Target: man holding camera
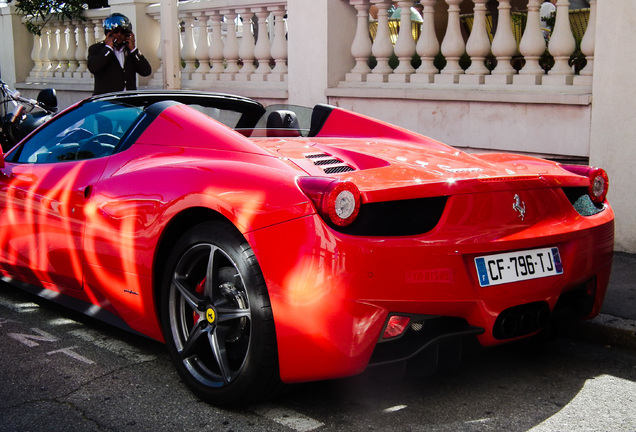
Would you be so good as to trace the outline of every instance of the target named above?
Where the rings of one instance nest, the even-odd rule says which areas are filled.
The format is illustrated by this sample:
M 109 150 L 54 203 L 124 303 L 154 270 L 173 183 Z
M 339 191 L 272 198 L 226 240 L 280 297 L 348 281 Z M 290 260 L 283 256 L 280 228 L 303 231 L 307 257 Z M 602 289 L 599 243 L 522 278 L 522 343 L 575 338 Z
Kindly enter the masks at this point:
M 123 14 L 115 13 L 108 16 L 104 22 L 105 41 L 93 44 L 88 51 L 88 69 L 94 76 L 94 95 L 111 92 L 136 89 L 136 74 L 143 76 L 149 76 L 152 71 L 150 64 L 135 46 L 135 38 L 130 20 Z

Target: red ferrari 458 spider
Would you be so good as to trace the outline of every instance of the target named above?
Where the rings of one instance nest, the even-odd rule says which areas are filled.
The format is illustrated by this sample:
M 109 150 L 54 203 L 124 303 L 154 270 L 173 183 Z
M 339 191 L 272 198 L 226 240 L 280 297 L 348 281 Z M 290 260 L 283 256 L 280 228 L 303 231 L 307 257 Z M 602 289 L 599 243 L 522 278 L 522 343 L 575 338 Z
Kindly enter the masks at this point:
M 238 96 L 190 92 L 142 91 L 92 97 L 65 110 L 0 158 L 0 270 L 3 280 L 165 343 L 181 378 L 198 396 L 214 404 L 235 404 L 272 395 L 282 384 L 351 376 L 375 365 L 407 364 L 410 371 L 423 372 L 456 362 L 465 346 L 490 346 L 538 334 L 559 317 L 586 319 L 598 315 L 608 284 L 613 252 L 614 216 L 606 198 L 608 179 L 603 169 L 569 165 L 513 154 L 468 154 L 415 133 L 332 106 L 264 108 L 260 103 Z

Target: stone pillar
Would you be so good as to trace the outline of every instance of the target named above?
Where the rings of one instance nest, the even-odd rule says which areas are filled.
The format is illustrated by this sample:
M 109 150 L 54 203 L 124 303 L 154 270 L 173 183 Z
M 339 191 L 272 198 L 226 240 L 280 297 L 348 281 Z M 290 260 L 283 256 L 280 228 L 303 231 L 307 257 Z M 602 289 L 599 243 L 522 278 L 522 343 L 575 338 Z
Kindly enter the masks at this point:
M 15 88 L 15 83 L 25 81 L 29 73 L 34 66 L 34 62 L 30 55 L 32 51 L 34 38 L 26 29 L 21 20 L 21 16 L 17 14 L 14 1 L 9 5 L 4 4 L 0 6 L 0 40 L 3 40 L 0 44 L 0 76 L 10 87 Z
M 615 234 L 616 250 L 636 253 L 636 201 L 634 197 L 633 176 L 636 157 L 636 124 L 633 120 L 633 116 L 636 111 L 636 86 L 630 85 L 633 80 L 636 67 L 636 56 L 629 55 L 630 48 L 623 42 L 636 26 L 636 10 L 633 6 L 633 0 L 613 0 L 611 1 L 598 1 L 596 5 L 596 25 L 594 58 L 593 93 L 590 140 L 590 164 L 607 169 L 610 180 L 609 192 L 608 196 L 616 215 L 616 229 Z
M 356 33 L 357 11 L 345 0 L 323 0 L 311 2 L 311 7 L 307 7 L 307 0 L 288 0 L 288 77 L 289 103 L 310 106 L 314 104 L 327 101 L 325 89 L 337 85 L 356 64 L 351 54 L 351 47 Z

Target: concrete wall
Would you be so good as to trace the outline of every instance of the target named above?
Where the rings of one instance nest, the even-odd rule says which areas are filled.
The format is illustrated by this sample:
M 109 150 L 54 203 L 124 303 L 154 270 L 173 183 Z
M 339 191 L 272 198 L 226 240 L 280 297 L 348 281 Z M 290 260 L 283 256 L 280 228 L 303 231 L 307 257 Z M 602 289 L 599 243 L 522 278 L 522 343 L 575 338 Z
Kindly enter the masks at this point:
M 636 190 L 634 186 L 636 155 L 636 84 L 634 86 L 636 66 L 636 50 L 633 45 L 634 31 L 636 27 L 636 11 L 633 0 L 599 0 L 597 6 L 597 24 L 593 90 L 594 95 L 591 126 L 591 163 L 604 168 L 608 171 L 610 179 L 609 198 L 616 213 L 616 250 L 636 253 Z
M 329 103 L 339 106 L 393 123 L 451 145 L 470 151 L 502 151 L 527 153 L 555 158 L 587 159 L 589 151 L 590 104 L 562 104 L 457 100 L 430 100 L 414 98 L 396 99 L 390 97 L 372 98 L 330 97 Z

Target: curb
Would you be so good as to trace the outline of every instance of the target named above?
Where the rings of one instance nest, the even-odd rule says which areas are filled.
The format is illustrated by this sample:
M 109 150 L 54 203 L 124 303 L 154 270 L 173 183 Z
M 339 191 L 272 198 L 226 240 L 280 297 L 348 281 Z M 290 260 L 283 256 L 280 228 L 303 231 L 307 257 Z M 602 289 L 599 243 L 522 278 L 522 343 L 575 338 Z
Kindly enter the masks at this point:
M 616 346 L 629 349 L 636 350 L 636 320 L 629 319 L 625 319 L 604 314 L 600 314 L 595 318 L 591 320 L 568 323 L 563 323 L 561 330 L 561 335 L 573 338 L 582 339 L 600 344 Z

